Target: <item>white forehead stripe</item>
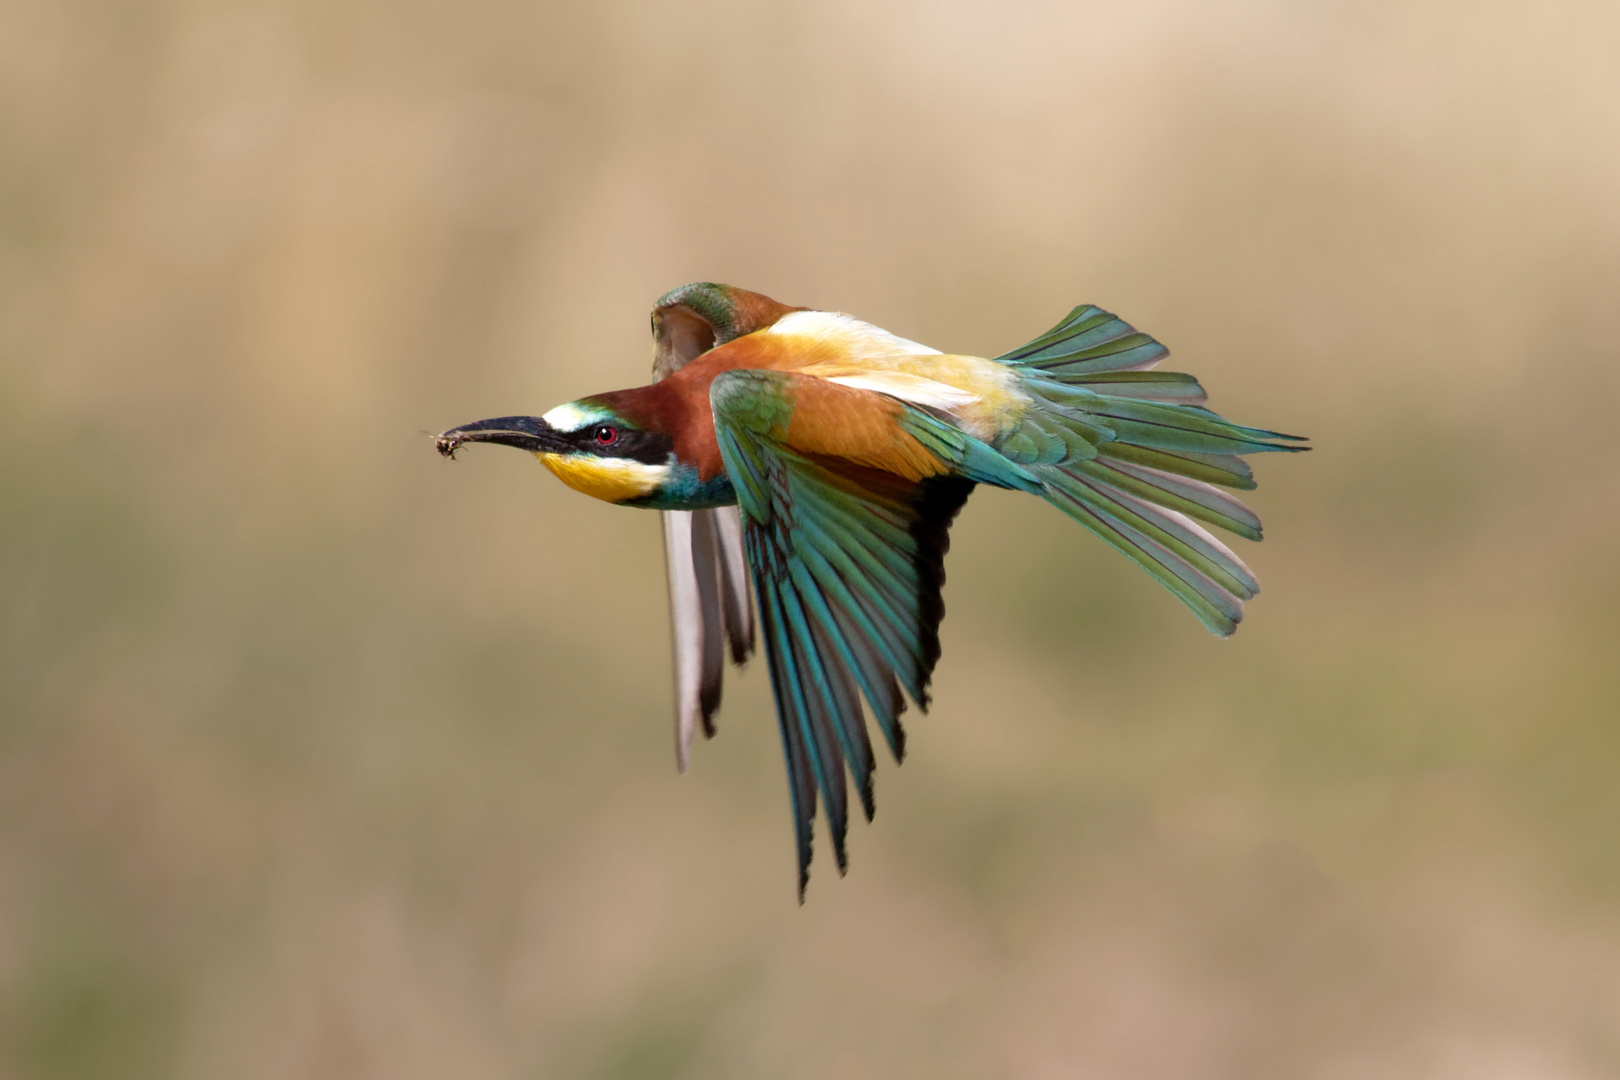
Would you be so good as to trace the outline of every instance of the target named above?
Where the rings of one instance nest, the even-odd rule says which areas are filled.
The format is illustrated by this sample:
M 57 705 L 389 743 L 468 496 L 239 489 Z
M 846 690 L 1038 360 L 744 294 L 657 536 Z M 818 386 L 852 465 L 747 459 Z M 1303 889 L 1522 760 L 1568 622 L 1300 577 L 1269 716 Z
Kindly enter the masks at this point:
M 612 419 L 607 410 L 572 402 L 555 407 L 544 415 L 541 419 L 554 430 L 561 432 L 576 432 L 589 425 Z

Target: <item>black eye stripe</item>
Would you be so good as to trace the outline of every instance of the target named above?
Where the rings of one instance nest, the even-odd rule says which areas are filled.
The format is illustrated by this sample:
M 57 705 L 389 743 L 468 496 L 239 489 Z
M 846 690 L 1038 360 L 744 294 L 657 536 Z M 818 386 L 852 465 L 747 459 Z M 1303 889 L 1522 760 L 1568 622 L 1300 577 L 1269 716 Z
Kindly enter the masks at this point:
M 599 456 L 640 461 L 647 464 L 665 464 L 673 452 L 673 439 L 661 433 L 642 431 L 614 424 L 594 424 L 575 432 L 572 439 L 579 450 Z M 609 442 L 602 442 L 598 436 L 604 429 L 610 429 L 616 434 Z

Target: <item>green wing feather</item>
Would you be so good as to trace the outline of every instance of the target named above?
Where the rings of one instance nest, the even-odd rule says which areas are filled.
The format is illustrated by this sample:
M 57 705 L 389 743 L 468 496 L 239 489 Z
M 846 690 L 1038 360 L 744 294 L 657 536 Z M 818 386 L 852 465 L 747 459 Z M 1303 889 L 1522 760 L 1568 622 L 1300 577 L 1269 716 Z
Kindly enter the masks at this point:
M 845 770 L 853 777 L 867 818 L 873 816 L 873 757 L 860 705 L 863 696 L 897 760 L 904 755 L 903 692 L 926 711 L 929 679 L 939 656 L 938 626 L 944 614 L 940 593 L 949 525 L 975 485 L 967 476 L 940 476 L 916 482 L 848 462 L 803 456 L 784 443 L 796 374 L 740 369 L 718 376 L 710 389 L 717 439 L 743 513 L 746 551 L 754 581 L 790 784 L 802 899 L 811 853 L 811 828 L 819 796 L 824 801 L 840 873 L 846 868 L 847 800 Z M 998 475 L 1023 473 L 980 443 L 973 447 L 950 425 L 931 428 L 926 417 L 913 423 L 955 456 Z
M 1180 599 L 1217 635 L 1231 634 L 1243 615 L 1243 602 L 1257 594 L 1258 584 L 1239 558 L 1202 527 L 1208 524 L 1259 541 L 1261 524 L 1256 514 L 1222 488 L 1253 489 L 1253 475 L 1242 454 L 1303 450 L 1299 437 L 1233 424 L 1205 407 L 1203 387 L 1190 375 L 1149 370 L 1169 354 L 1162 345 L 1110 313 L 1088 305 L 1075 308 L 1066 319 L 1036 340 L 997 358 L 1020 373 L 1020 387 L 1032 401 L 1017 426 L 998 439 L 995 449 L 1039 478 L 1045 498 L 1143 567 Z
M 746 550 L 766 644 L 792 800 L 802 900 L 818 798 L 824 801 L 840 871 L 846 867 L 847 769 L 871 818 L 873 757 L 860 706 L 864 698 L 896 758 L 903 756 L 905 696 L 927 709 L 928 684 L 939 653 L 940 592 L 949 525 L 977 482 L 1039 494 L 1143 567 L 1219 635 L 1232 633 L 1259 584 L 1241 560 L 1205 528 L 1210 525 L 1258 541 L 1261 521 L 1228 490 L 1255 487 L 1246 453 L 1304 450 L 1297 437 L 1234 424 L 1204 407 L 1205 391 L 1191 375 L 1148 370 L 1169 354 L 1163 346 L 1111 314 L 1090 306 L 1078 308 L 1047 334 L 997 360 L 1015 369 L 1028 404 L 1018 422 L 988 445 L 932 412 L 904 406 L 897 415 L 900 428 L 951 469 L 951 474 L 914 482 L 851 462 L 798 453 L 786 442 L 798 373 L 734 370 L 717 376 L 709 393 L 721 455 L 738 494 Z
M 1147 335 L 1140 333 L 1116 316 L 1091 305 L 1075 307 L 1066 318 L 1042 336 L 994 359 L 1010 365 L 1031 366 L 1055 372 L 1096 373 L 1139 370 L 1150 367 L 1168 355 L 1168 349 Z

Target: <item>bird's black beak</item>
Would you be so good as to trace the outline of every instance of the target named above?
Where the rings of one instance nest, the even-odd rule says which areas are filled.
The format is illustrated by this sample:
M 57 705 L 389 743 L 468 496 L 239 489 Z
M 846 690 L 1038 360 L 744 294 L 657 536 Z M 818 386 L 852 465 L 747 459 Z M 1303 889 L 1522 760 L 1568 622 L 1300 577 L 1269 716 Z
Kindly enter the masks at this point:
M 443 456 L 452 457 L 463 444 L 473 442 L 486 442 L 515 447 L 533 452 L 567 452 L 573 448 L 571 444 L 541 418 L 528 416 L 508 416 L 473 422 L 443 432 L 436 437 L 436 447 Z

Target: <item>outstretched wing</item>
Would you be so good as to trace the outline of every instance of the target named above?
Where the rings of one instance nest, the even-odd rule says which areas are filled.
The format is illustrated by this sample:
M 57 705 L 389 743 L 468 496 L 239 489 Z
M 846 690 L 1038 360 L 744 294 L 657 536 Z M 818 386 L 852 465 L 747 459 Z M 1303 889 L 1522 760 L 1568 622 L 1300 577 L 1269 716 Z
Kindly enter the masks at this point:
M 693 511 L 662 511 L 662 520 L 670 596 L 676 704 L 677 765 L 683 774 L 688 768 L 691 744 L 700 721 L 706 737 L 714 736 L 713 717 L 720 703 L 727 645 L 734 664 L 742 664 L 754 650 L 754 628 L 743 548 L 741 519 L 735 506 Z M 650 317 L 655 346 L 654 376 L 661 381 L 732 334 L 735 320 L 726 311 L 724 286 L 700 285 L 686 286 L 663 296 Z
M 817 794 L 824 800 L 840 873 L 846 868 L 847 799 L 845 769 L 853 776 L 867 818 L 873 816 L 872 753 L 862 713 L 863 696 L 897 760 L 903 755 L 905 694 L 926 711 L 929 681 L 940 652 L 941 590 L 949 527 L 977 481 L 1003 482 L 957 460 L 975 457 L 962 434 L 884 394 L 838 385 L 804 374 L 744 369 L 718 375 L 710 393 L 720 451 L 738 494 L 787 765 L 797 843 L 801 900 L 807 879 Z
M 1262 537 L 1259 517 L 1222 487 L 1248 489 L 1256 486 L 1243 454 L 1305 450 L 1300 437 L 1233 424 L 1204 407 L 1205 391 L 1191 375 L 1150 370 L 1169 353 L 1164 346 L 1110 313 L 1088 305 L 1075 308 L 1066 319 L 1040 338 L 996 359 L 1020 371 L 1020 388 L 1032 399 L 1017 428 L 998 443 L 997 450 L 1041 478 L 1047 500 L 1144 568 L 1184 602 L 1214 634 L 1229 636 L 1243 617 L 1244 602 L 1257 594 L 1260 585 L 1241 559 L 1203 526 L 1211 525 L 1257 541 Z

